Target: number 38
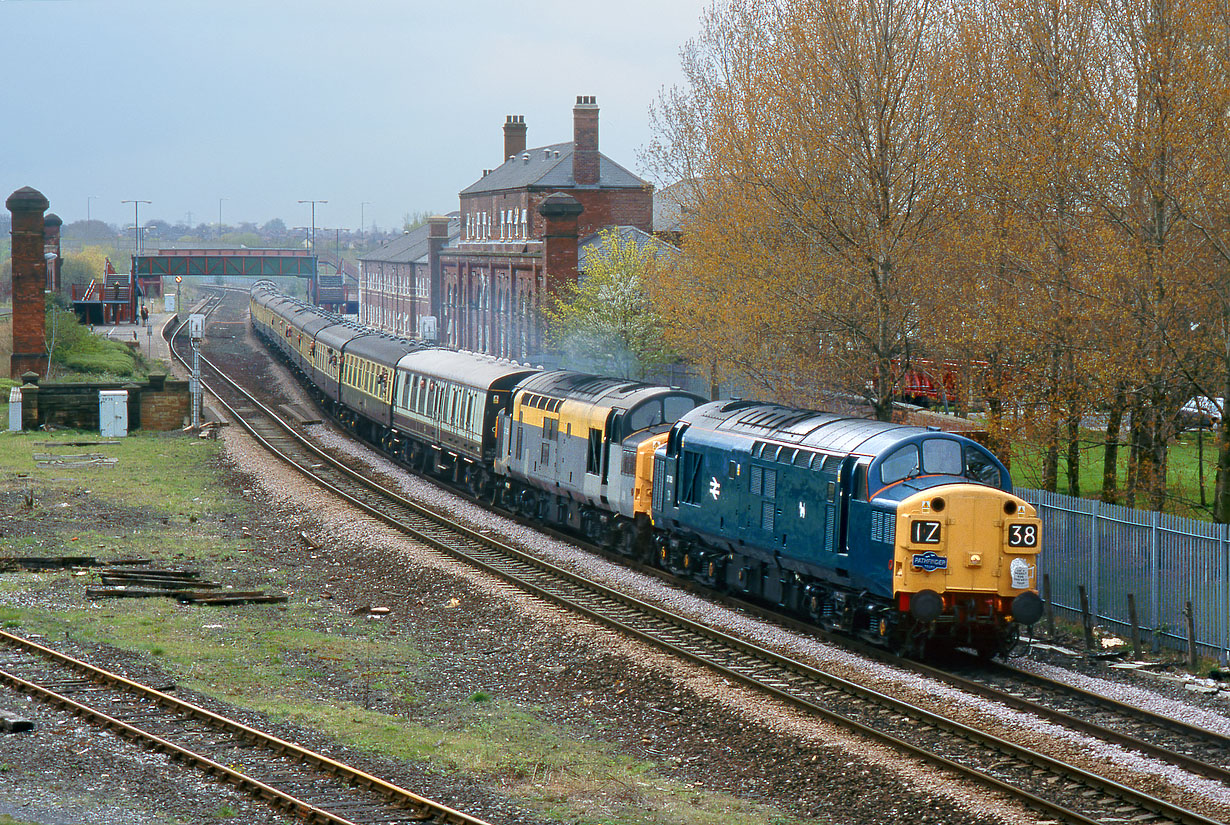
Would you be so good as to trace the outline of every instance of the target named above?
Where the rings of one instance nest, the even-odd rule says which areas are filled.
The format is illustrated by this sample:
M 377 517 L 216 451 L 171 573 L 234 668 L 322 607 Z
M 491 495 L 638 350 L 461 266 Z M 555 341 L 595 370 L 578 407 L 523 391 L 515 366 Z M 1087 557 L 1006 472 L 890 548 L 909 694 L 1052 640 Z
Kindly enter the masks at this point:
M 1036 524 L 1013 524 L 1009 526 L 1008 541 L 1008 545 L 1012 547 L 1033 547 L 1037 546 L 1038 540 L 1038 529 Z

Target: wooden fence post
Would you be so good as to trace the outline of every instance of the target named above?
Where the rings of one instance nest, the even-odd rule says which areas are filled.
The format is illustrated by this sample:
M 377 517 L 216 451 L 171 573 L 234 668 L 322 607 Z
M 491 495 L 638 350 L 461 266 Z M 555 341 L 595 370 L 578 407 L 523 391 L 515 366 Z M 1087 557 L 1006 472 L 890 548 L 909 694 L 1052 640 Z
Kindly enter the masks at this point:
M 1095 642 L 1093 634 L 1093 625 L 1087 592 L 1085 587 L 1082 585 L 1078 588 L 1082 614 L 1085 642 L 1087 650 L 1091 652 L 1095 652 Z
M 1194 673 L 1197 668 L 1198 660 L 1195 630 L 1194 611 L 1192 602 L 1189 599 L 1186 604 L 1184 611 L 1187 623 L 1188 639 L 1188 660 L 1189 670 Z
M 1134 657 L 1138 660 L 1142 659 L 1142 650 L 1141 639 L 1134 594 L 1130 593 L 1127 596 L 1127 602 L 1129 613 L 1131 636 L 1131 640 L 1134 653 Z
M 1055 638 L 1055 625 L 1053 605 L 1049 573 L 1043 575 L 1043 586 L 1047 621 L 1048 637 L 1052 642 Z

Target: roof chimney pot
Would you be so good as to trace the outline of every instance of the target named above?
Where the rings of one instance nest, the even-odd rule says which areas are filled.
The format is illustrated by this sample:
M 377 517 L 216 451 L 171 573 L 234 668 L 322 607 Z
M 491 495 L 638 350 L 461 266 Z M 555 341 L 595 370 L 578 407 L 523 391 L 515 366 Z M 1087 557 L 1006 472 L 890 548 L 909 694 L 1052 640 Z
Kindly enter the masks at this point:
M 504 138 L 504 157 L 509 159 L 525 151 L 526 145 L 527 126 L 524 121 L 524 115 L 508 115 L 503 128 Z
M 599 133 L 599 110 L 596 104 L 596 96 L 577 96 L 577 102 L 574 108 L 574 148 L 572 161 L 574 183 L 579 186 L 591 186 L 599 184 L 600 172 Z

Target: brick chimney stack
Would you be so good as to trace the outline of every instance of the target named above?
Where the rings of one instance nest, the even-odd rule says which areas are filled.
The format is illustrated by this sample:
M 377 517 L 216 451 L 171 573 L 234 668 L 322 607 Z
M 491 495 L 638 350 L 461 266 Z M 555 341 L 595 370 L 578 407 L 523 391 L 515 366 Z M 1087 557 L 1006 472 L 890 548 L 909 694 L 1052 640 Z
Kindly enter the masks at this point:
M 561 192 L 557 192 L 548 196 L 539 204 L 538 211 L 545 219 L 543 255 L 547 291 L 548 295 L 556 295 L 565 283 L 578 281 L 578 218 L 584 209 L 581 203 L 571 196 Z
M 524 115 L 508 115 L 503 128 L 504 134 L 504 152 L 501 162 L 507 161 L 511 157 L 523 153 L 526 147 L 527 127 L 524 120 Z
M 26 372 L 34 372 L 43 377 L 48 374 L 48 357 L 45 347 L 45 302 L 44 293 L 47 267 L 44 255 L 44 214 L 49 205 L 48 200 L 38 191 L 27 186 L 12 193 L 5 203 L 12 215 L 12 351 L 9 377 L 19 378 Z
M 576 185 L 581 186 L 597 185 L 599 181 L 599 110 L 594 96 L 577 96 L 574 108 L 574 134 L 573 175 Z
M 58 293 L 61 288 L 61 273 L 63 262 L 61 248 L 61 233 L 62 219 L 53 213 L 48 213 L 44 220 L 44 258 L 48 254 L 54 254 L 55 258 L 48 268 L 47 284 L 46 288 Z

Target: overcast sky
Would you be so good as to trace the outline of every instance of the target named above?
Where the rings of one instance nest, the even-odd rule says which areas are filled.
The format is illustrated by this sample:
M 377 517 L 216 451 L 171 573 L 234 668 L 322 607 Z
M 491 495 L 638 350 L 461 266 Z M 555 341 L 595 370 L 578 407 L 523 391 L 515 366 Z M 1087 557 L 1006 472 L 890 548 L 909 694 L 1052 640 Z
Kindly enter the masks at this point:
M 525 114 L 529 147 L 572 140 L 571 110 L 577 94 L 594 95 L 601 110 L 600 149 L 616 161 L 644 175 L 638 154 L 650 139 L 648 111 L 662 87 L 680 83 L 679 48 L 696 34 L 706 0 L 507 0 L 283 0 L 0 0 L 0 198 L 27 184 L 43 192 L 65 223 L 90 217 L 119 225 L 133 223 L 133 207 L 120 201 L 143 198 L 139 218 L 217 223 L 220 197 L 224 224 L 282 218 L 290 227 L 310 223 L 309 198 L 329 201 L 316 207 L 316 227 L 343 228 L 399 227 L 406 212 L 456 210 L 458 192 L 501 161 L 504 115 Z

